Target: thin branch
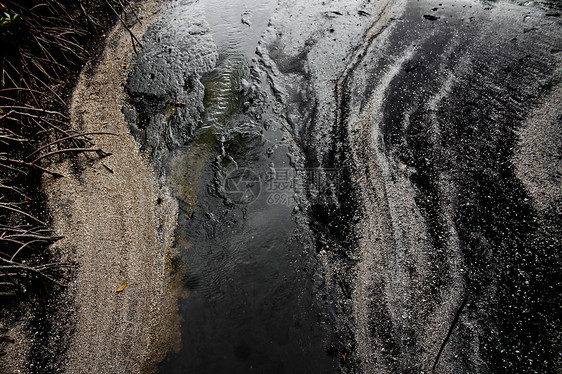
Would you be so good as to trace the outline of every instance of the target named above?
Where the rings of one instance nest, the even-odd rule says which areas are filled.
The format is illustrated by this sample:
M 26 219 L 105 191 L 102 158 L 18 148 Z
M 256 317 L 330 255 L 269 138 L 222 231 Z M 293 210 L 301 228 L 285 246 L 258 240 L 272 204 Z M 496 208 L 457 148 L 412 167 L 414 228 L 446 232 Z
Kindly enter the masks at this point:
M 0 163 L 0 167 L 22 174 L 27 174 L 27 172 L 23 170 L 12 167 L 8 165 L 6 165 L 2 163 Z
M 27 213 L 13 207 L 9 205 L 4 203 L 0 203 L 0 207 L 20 214 L 29 218 L 43 225 L 46 225 L 46 223 L 38 219 Z
M 36 270 L 35 268 L 27 266 L 20 264 L 15 265 L 1 266 L 0 265 L 0 270 L 21 270 L 39 275 L 45 278 L 63 288 L 67 287 L 66 286 L 66 285 L 58 281 L 39 270 Z
M 30 106 L 14 106 L 10 105 L 8 106 L 0 106 L 0 108 L 20 109 L 27 110 L 38 111 L 45 114 L 57 115 L 68 119 L 68 116 L 67 116 L 62 113 L 58 111 L 54 111 L 48 110 L 42 108 L 38 108 Z
M 143 48 L 142 44 L 137 38 L 127 25 L 121 16 L 109 2 L 108 0 L 105 0 L 106 3 L 112 10 L 119 19 L 121 23 L 129 33 L 131 37 L 133 40 L 133 47 L 136 53 L 136 48 L 134 42 L 137 42 L 140 47 Z
M 18 254 L 25 248 L 31 245 L 32 244 L 39 242 L 45 242 L 45 240 L 33 240 L 26 243 L 25 243 L 17 249 L 13 255 L 11 256 L 10 261 L 13 261 Z
M 70 148 L 68 149 L 64 149 L 51 152 L 50 152 L 38 157 L 33 161 L 30 163 L 34 164 L 40 160 L 44 158 L 49 157 L 53 155 L 65 153 L 75 153 L 90 152 L 94 152 L 98 153 L 101 158 L 102 154 L 104 157 L 108 155 L 110 155 L 104 152 L 100 149 L 80 148 Z
M 3 184 L 0 184 L 0 189 L 10 190 L 21 196 L 25 198 L 30 199 L 24 192 L 17 188 L 12 186 L 8 186 Z
M 29 155 L 24 158 L 27 159 L 36 154 L 44 149 L 61 142 L 78 137 L 86 136 L 91 135 L 109 135 L 118 136 L 118 134 L 106 132 L 90 132 L 88 133 L 76 134 L 59 139 L 43 146 L 39 148 Z
M 5 238 L 1 238 L 0 240 L 3 241 L 4 241 L 17 244 L 17 245 L 21 245 L 20 246 L 25 244 L 24 242 L 12 239 Z
M 128 1 L 127 4 L 139 24 L 142 25 L 142 23 L 137 13 L 132 5 L 130 1 Z M 125 11 L 125 8 L 121 0 L 119 0 L 119 2 L 124 11 Z
M 455 314 L 454 318 L 451 324 L 447 334 L 443 342 L 442 343 L 438 353 L 436 357 L 432 368 L 432 372 L 435 373 L 435 370 L 439 362 L 444 349 L 448 342 L 456 325 L 457 325 L 459 319 L 462 312 L 466 306 L 469 298 L 468 290 L 465 294 L 463 299 Z
M 6 159 L 0 159 L 0 162 L 7 162 L 21 165 L 37 169 L 53 176 L 57 178 L 62 177 L 63 177 L 63 175 L 59 173 L 51 171 L 39 165 L 33 163 L 25 162 L 20 160 Z M 25 173 L 25 172 L 15 168 L 11 168 L 16 171 L 20 171 L 21 173 Z M 8 168 L 10 168 L 4 164 L 0 164 L 0 166 L 4 166 Z

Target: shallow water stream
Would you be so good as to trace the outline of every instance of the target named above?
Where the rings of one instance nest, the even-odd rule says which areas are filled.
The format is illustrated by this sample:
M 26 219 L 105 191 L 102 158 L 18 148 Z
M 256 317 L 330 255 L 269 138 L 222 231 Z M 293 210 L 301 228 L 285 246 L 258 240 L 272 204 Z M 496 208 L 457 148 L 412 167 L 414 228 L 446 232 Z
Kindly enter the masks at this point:
M 179 201 L 180 213 L 175 243 L 179 254 L 170 268 L 178 273 L 183 346 L 160 365 L 160 373 L 426 373 L 553 372 L 557 338 L 544 338 L 557 327 L 557 291 L 550 276 L 559 272 L 555 246 L 559 241 L 559 216 L 530 203 L 528 181 L 515 174 L 521 129 L 556 132 L 560 125 L 548 109 L 548 119 L 538 124 L 531 113 L 545 103 L 558 102 L 560 38 L 558 13 L 531 2 L 454 0 L 438 1 L 307 0 L 259 1 L 176 0 L 168 2 L 158 22 L 151 25 L 128 82 L 129 106 L 124 109 L 130 128 L 164 176 Z
M 289 164 L 288 147 L 282 140 L 283 130 L 268 122 L 267 109 L 248 112 L 248 105 L 255 106 L 253 92 L 260 89 L 252 79 L 252 58 L 259 39 L 276 4 L 275 0 L 248 1 L 232 0 L 225 1 L 207 0 L 201 2 L 219 58 L 214 69 L 202 76 L 201 81 L 205 85 L 204 111 L 189 144 L 176 153 L 171 162 L 171 176 L 180 204 L 180 220 L 177 232 L 177 246 L 181 256 L 183 297 L 179 302 L 182 319 L 182 347 L 179 353 L 170 355 L 160 367 L 160 373 L 237 373 L 248 372 L 271 373 L 331 372 L 331 359 L 325 352 L 326 334 L 318 323 L 310 277 L 306 273 L 309 259 L 305 245 L 307 232 L 296 225 L 290 200 L 294 192 L 292 186 L 287 185 L 274 197 L 268 188 L 275 172 L 295 174 Z M 256 105 L 266 106 L 266 101 Z

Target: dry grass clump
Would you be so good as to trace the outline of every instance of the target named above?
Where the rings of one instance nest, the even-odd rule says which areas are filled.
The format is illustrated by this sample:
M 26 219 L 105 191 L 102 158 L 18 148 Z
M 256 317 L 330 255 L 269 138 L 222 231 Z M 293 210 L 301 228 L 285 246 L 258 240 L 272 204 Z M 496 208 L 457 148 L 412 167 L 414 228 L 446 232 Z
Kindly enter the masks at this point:
M 64 157 L 83 157 L 94 160 L 108 156 L 104 151 L 94 146 L 93 137 L 104 133 L 79 133 L 69 128 L 67 103 L 73 83 L 85 61 L 91 58 L 97 48 L 96 42 L 112 23 L 118 19 L 123 23 L 138 21 L 131 5 L 125 0 L 0 0 L 0 234 L 0 298 L 10 298 L 24 294 L 38 285 L 65 285 L 65 265 L 53 261 L 45 250 L 49 244 L 58 239 L 50 229 L 41 199 L 40 186 L 41 175 L 47 173 L 57 177 L 64 177 L 51 170 L 50 165 Z

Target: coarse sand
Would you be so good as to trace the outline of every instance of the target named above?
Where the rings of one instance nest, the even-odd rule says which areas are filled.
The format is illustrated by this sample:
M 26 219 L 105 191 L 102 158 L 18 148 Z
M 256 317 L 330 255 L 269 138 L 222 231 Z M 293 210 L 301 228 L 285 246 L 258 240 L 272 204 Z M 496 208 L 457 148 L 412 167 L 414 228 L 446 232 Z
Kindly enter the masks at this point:
M 126 96 L 124 89 L 129 64 L 134 56 L 130 34 L 118 24 L 107 37 L 105 50 L 97 64 L 85 67 L 73 94 L 71 109 L 72 129 L 82 132 L 111 132 L 118 136 L 94 136 L 96 145 L 112 155 L 99 161 L 66 161 L 56 166 L 56 171 L 66 177 L 55 179 L 45 176 L 45 190 L 56 233 L 65 237 L 52 249 L 60 254 L 63 262 L 76 264 L 74 279 L 62 299 L 67 301 L 60 313 L 72 319 L 61 323 L 70 325 L 73 332 L 68 341 L 68 348 L 60 364 L 66 373 L 148 373 L 156 371 L 156 364 L 162 360 L 169 351 L 178 350 L 180 342 L 179 318 L 172 274 L 173 236 L 177 218 L 177 203 L 172 197 L 162 177 L 158 177 L 129 131 L 121 110 Z M 151 21 L 155 19 L 160 6 L 158 1 L 142 2 L 141 18 L 143 25 L 136 24 L 131 30 L 139 39 Z

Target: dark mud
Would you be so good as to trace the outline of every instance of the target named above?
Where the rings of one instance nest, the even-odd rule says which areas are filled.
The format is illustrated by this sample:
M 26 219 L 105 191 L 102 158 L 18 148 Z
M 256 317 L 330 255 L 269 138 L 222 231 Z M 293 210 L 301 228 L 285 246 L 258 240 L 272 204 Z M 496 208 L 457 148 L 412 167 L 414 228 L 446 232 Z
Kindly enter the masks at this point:
M 184 290 L 190 294 L 182 302 L 184 349 L 162 365 L 162 372 L 245 372 L 456 373 L 554 373 L 561 370 L 560 281 L 560 142 L 561 28 L 558 5 L 510 2 L 448 1 L 285 1 L 255 9 L 262 24 L 251 19 L 252 9 L 240 9 L 226 23 L 205 5 L 218 6 L 212 2 L 174 2 L 147 40 L 129 82 L 132 128 L 170 177 L 183 211 L 177 242 L 182 255 Z M 177 21 L 181 31 L 170 28 Z
M 534 107 L 542 102 L 560 82 L 558 52 L 560 24 L 547 18 L 545 10 L 504 3 L 488 4 L 473 2 L 419 2 L 382 6 L 370 29 L 363 32 L 362 42 L 343 58 L 344 66 L 335 70 L 335 80 L 324 90 L 322 86 L 330 75 L 316 56 L 325 56 L 326 38 L 311 43 L 312 36 L 303 36 L 302 52 L 292 58 L 307 58 L 299 75 L 309 104 L 291 115 L 309 119 L 302 127 L 312 134 L 328 134 L 312 140 L 306 159 L 327 168 L 339 167 L 355 181 L 339 197 L 339 210 L 310 209 L 313 220 L 326 222 L 320 235 L 336 238 L 328 247 L 329 268 L 339 282 L 332 290 L 351 303 L 337 312 L 355 316 L 355 321 L 339 325 L 353 337 L 339 344 L 354 347 L 352 372 L 555 372 L 560 366 L 557 306 L 560 230 L 545 232 L 559 225 L 559 215 L 551 211 L 547 224 L 539 222 L 544 213 L 536 211 L 511 162 L 521 128 Z M 329 24 L 310 32 L 338 35 L 334 17 Z M 349 219 L 349 208 L 355 209 L 357 223 Z M 269 45 L 283 45 L 283 37 L 276 37 Z M 292 57 L 276 58 L 281 67 Z M 361 9 L 339 13 L 358 15 Z M 553 171 L 551 177 L 559 180 L 560 175 Z
M 127 108 L 132 130 L 170 182 L 179 201 L 180 213 L 176 244 L 179 255 L 176 261 L 181 277 L 182 349 L 160 364 L 162 373 L 319 372 L 332 372 L 333 358 L 325 352 L 329 339 L 326 329 L 319 324 L 317 303 L 314 293 L 315 270 L 318 266 L 313 255 L 314 244 L 307 227 L 297 224 L 294 215 L 294 172 L 282 124 L 277 122 L 269 101 L 267 80 L 261 82 L 253 55 L 258 41 L 276 5 L 275 1 L 264 1 L 248 6 L 232 0 L 227 8 L 213 1 L 189 2 L 172 2 L 161 19 L 145 36 L 145 47 L 131 73 L 127 86 L 132 104 Z M 276 173 L 286 175 L 283 186 L 277 192 L 272 189 Z M 185 29 L 177 34 L 166 19 L 177 21 Z

